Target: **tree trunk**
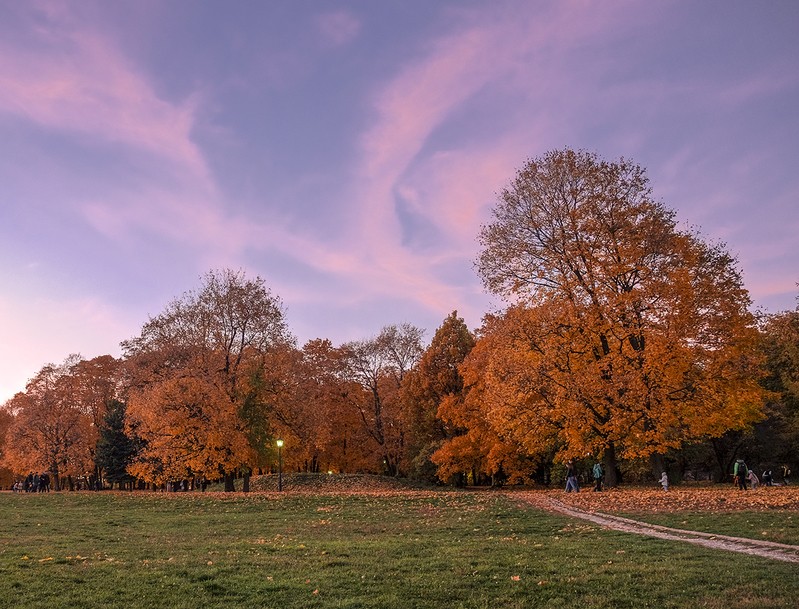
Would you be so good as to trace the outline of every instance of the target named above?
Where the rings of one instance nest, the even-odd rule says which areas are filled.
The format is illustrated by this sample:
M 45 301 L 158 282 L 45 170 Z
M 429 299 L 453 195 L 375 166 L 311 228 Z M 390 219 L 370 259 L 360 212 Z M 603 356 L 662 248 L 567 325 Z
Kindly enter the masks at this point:
M 666 467 L 665 462 L 664 455 L 660 453 L 653 453 L 649 459 L 651 469 L 656 479 L 660 479 L 662 473 L 666 471 Z
M 603 456 L 603 462 L 605 473 L 604 486 L 608 488 L 616 487 L 619 483 L 620 479 L 620 474 L 616 455 L 615 446 L 611 441 L 605 449 Z
M 246 473 L 243 478 L 243 492 L 247 493 L 250 492 L 250 477 L 251 477 L 249 473 Z
M 224 492 L 235 492 L 234 477 L 234 473 L 226 473 L 224 476 Z
M 711 445 L 713 449 L 719 469 L 717 483 L 727 482 L 731 480 L 733 465 L 743 444 L 743 435 L 735 432 L 730 432 L 719 438 L 715 438 L 711 439 Z

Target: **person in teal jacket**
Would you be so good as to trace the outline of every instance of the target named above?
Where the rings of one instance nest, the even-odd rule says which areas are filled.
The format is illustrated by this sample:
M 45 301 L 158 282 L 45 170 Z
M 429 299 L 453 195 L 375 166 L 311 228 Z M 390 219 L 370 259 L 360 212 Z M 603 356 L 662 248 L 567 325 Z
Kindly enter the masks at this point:
M 602 491 L 602 487 L 604 475 L 604 471 L 601 462 L 596 462 L 593 467 L 593 478 L 595 483 L 593 491 L 597 492 Z

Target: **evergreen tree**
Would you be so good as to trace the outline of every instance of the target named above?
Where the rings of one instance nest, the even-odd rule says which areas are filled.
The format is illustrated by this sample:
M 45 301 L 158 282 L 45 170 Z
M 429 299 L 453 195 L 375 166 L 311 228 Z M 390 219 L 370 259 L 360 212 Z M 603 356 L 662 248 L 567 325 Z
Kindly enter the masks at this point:
M 105 477 L 112 485 L 115 483 L 122 487 L 125 483 L 132 482 L 134 478 L 127 472 L 127 468 L 137 453 L 137 443 L 135 438 L 129 437 L 125 431 L 125 424 L 126 404 L 113 399 L 108 406 L 108 410 L 103 422 L 97 447 L 97 464 L 105 472 Z

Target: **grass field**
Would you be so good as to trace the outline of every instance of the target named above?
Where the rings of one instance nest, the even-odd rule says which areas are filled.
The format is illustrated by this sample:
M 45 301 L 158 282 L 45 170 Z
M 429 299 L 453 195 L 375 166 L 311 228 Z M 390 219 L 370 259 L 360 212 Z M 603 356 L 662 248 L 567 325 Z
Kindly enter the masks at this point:
M 617 608 L 631 607 L 794 608 L 799 604 L 799 569 L 797 565 L 624 534 L 530 509 L 506 494 L 486 492 L 391 492 L 354 495 L 294 493 L 238 495 L 188 494 L 55 493 L 39 495 L 0 494 L 0 605 L 5 607 L 56 608 L 94 607 L 134 609 L 148 607 L 190 608 L 383 607 L 470 607 L 501 608 L 544 607 Z M 750 517 L 780 517 L 779 512 Z M 746 519 L 747 511 L 729 517 Z

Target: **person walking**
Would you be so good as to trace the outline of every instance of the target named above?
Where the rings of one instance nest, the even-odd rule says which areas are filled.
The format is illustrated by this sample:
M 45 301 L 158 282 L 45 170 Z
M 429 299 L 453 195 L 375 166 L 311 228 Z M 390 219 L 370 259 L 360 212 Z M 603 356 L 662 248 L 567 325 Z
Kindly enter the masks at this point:
M 593 467 L 593 471 L 594 487 L 594 492 L 598 492 L 602 491 L 603 480 L 604 476 L 604 472 L 601 462 L 596 462 Z
M 659 481 L 662 487 L 663 491 L 669 491 L 669 481 L 668 476 L 666 471 L 663 471 L 662 473 Z
M 789 486 L 789 478 L 791 474 L 791 471 L 787 464 L 782 465 L 782 472 L 783 482 L 785 486 Z
M 758 477 L 753 469 L 749 469 L 748 474 L 748 479 L 752 489 L 756 489 L 759 485 L 760 481 Z
M 572 461 L 570 459 L 567 463 L 566 482 L 566 486 L 565 491 L 568 492 L 574 491 L 575 492 L 579 492 L 579 486 L 577 480 L 576 470 Z
M 747 483 L 748 469 L 743 459 L 739 458 L 735 462 L 733 469 L 734 480 L 739 490 L 747 490 L 746 481 Z

